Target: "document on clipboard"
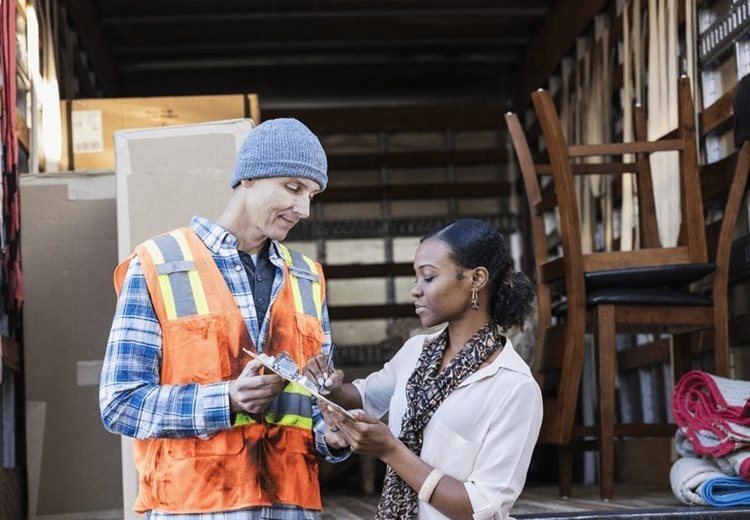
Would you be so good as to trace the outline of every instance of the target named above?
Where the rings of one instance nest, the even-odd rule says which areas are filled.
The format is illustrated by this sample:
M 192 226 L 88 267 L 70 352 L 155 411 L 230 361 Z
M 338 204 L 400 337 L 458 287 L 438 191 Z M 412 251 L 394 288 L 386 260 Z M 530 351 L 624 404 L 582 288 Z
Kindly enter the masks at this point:
M 286 380 L 294 383 L 302 387 L 311 393 L 316 399 L 324 404 L 333 408 L 350 418 L 356 421 L 358 419 L 350 412 L 321 394 L 317 386 L 304 375 L 300 373 L 296 364 L 284 351 L 276 356 L 272 356 L 262 353 L 258 354 L 247 349 L 242 350 L 252 357 L 259 360 L 265 367 Z

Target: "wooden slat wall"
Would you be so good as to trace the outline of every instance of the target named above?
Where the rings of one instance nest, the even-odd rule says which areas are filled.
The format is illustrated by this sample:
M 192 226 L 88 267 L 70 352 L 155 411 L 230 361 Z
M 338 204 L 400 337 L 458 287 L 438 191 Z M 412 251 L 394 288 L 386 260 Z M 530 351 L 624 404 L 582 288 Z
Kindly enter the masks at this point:
M 502 199 L 510 198 L 514 185 L 500 177 L 508 159 L 501 129 L 505 103 L 481 103 L 388 107 L 347 107 L 328 109 L 292 109 L 283 112 L 285 117 L 296 117 L 305 122 L 320 137 L 328 154 L 329 186 L 317 197 L 310 221 L 314 226 L 339 221 L 345 228 L 349 219 L 354 223 L 338 239 L 355 241 L 362 237 L 349 237 L 350 232 L 356 233 L 356 220 L 395 219 L 463 215 L 477 204 L 477 215 L 483 214 L 494 201 L 493 216 L 500 212 Z M 318 257 L 322 258 L 329 294 L 329 312 L 335 337 L 338 330 L 345 330 L 345 338 L 353 337 L 352 330 L 366 329 L 373 320 L 385 321 L 389 331 L 395 320 L 406 318 L 418 325 L 413 305 L 404 291 L 406 284 L 404 278 L 413 277 L 411 258 L 388 259 L 394 249 L 385 230 L 382 236 L 368 238 L 383 241 L 385 261 L 361 259 L 362 263 L 335 264 L 340 261 L 353 262 L 342 258 L 328 258 L 331 236 L 321 235 L 315 245 Z M 360 301 L 355 301 L 352 287 L 367 280 L 377 285 L 376 293 L 363 293 Z M 336 339 L 344 349 L 375 344 L 370 337 L 363 333 L 359 346 Z M 263 117 L 272 118 L 278 116 L 273 109 L 265 109 Z M 384 279 L 386 303 L 382 303 L 381 286 L 378 279 Z M 289 238 L 309 242 L 308 235 Z M 337 303 L 337 294 L 344 298 L 346 303 Z M 474 134 L 482 134 L 476 142 Z M 441 209 L 444 204 L 448 214 Z

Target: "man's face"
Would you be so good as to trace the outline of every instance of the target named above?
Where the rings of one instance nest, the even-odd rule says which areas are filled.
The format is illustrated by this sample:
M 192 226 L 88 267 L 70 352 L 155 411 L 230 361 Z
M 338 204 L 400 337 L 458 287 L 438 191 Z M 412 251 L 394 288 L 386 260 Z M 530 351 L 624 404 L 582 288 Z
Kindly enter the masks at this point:
M 320 186 L 314 181 L 298 177 L 273 177 L 241 181 L 239 189 L 243 190 L 246 206 L 246 211 L 249 216 L 249 224 L 265 237 L 279 241 L 284 240 L 289 232 L 299 220 L 308 218 L 310 213 L 310 204 L 314 196 L 320 192 Z

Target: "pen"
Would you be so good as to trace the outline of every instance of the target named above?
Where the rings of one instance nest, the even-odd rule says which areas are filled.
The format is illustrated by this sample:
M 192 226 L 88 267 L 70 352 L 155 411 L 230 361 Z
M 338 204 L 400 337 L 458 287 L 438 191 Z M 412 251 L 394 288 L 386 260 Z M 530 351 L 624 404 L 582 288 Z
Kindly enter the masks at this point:
M 332 342 L 330 347 L 329 352 L 327 359 L 326 370 L 326 379 L 331 376 L 334 366 L 334 357 L 336 346 L 336 344 Z M 325 379 L 321 385 L 320 384 L 319 391 L 322 392 L 325 388 Z

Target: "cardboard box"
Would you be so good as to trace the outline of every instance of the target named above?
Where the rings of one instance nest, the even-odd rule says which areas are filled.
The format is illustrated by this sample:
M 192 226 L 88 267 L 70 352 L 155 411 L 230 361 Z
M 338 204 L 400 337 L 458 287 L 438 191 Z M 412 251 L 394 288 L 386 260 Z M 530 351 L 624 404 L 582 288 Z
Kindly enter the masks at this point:
M 249 117 L 257 124 L 260 120 L 260 112 L 257 94 L 235 94 L 233 95 L 120 98 L 75 100 L 63 102 L 64 140 L 63 156 L 67 156 L 67 169 L 79 171 L 113 171 L 115 166 L 113 135 L 117 130 L 183 125 Z
M 82 174 L 66 172 L 60 174 L 22 175 L 20 186 L 25 285 L 24 320 L 24 368 L 26 411 L 26 473 L 28 494 L 28 518 L 123 518 L 120 442 L 118 437 L 107 432 L 102 425 L 98 408 L 99 374 L 116 302 L 111 275 L 117 262 L 115 174 Z
M 190 219 L 195 213 L 214 220 L 223 212 L 231 194 L 230 180 L 237 152 L 245 138 L 255 125 L 249 118 L 200 124 L 136 130 L 123 130 L 115 132 L 117 193 L 118 249 L 120 258 L 125 258 L 135 246 L 153 236 L 189 224 Z
M 615 478 L 617 482 L 658 486 L 666 490 L 670 490 L 670 483 L 669 476 L 672 463 L 672 450 L 673 438 L 628 438 L 615 440 Z

